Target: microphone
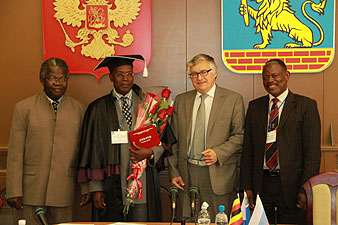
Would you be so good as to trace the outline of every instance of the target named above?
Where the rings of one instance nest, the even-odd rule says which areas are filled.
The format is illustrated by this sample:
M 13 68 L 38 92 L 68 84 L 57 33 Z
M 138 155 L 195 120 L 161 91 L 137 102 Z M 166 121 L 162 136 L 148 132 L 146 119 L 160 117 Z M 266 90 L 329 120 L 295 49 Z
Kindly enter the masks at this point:
M 198 187 L 192 186 L 191 186 L 189 190 L 190 197 L 191 201 L 191 212 L 193 219 L 195 216 L 195 210 L 196 202 L 196 198 L 199 194 L 199 192 L 197 188 Z
M 47 221 L 45 217 L 45 212 L 43 208 L 39 208 L 35 210 L 34 214 L 37 218 L 38 217 L 39 220 L 41 225 L 48 225 Z
M 172 217 L 170 225 L 172 225 L 173 222 L 175 218 L 176 204 L 176 199 L 178 194 L 178 190 L 175 186 L 171 186 L 169 189 L 169 193 L 172 204 Z
M 172 205 L 173 212 L 176 208 L 176 200 L 178 193 L 178 189 L 176 187 L 172 186 L 169 188 L 169 194 L 171 199 Z

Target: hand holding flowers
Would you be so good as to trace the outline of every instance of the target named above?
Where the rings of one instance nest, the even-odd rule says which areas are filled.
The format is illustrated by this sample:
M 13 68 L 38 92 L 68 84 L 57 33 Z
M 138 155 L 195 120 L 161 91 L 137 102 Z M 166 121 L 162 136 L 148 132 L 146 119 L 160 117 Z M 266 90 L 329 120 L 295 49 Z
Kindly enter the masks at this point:
M 161 98 L 157 95 L 150 93 L 146 94 L 144 102 L 138 106 L 138 113 L 133 133 L 137 131 L 151 126 L 155 126 L 157 131 L 157 135 L 160 135 L 163 131 L 167 123 L 167 119 L 171 116 L 174 110 L 171 103 L 170 105 L 168 102 L 171 92 L 168 88 L 163 89 L 161 94 Z M 138 146 L 134 143 L 132 143 L 133 147 L 138 150 L 131 150 L 130 156 L 133 163 L 131 167 L 132 172 L 127 178 L 128 182 L 127 191 L 127 198 L 126 203 L 124 209 L 124 214 L 128 214 L 129 208 L 132 203 L 133 203 L 135 198 L 143 198 L 142 193 L 142 183 L 138 180 L 141 176 L 147 165 L 147 158 L 140 161 L 138 161 L 144 157 L 143 153 L 147 155 L 150 152 L 145 148 L 140 148 L 143 146 Z M 148 145 L 148 150 L 151 150 L 149 146 Z

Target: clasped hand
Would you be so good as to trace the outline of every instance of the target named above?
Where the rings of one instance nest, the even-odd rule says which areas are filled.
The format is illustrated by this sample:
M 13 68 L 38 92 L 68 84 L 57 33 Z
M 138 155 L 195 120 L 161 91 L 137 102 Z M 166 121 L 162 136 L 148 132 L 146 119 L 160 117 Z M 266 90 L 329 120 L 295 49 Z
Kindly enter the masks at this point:
M 134 163 L 136 163 L 146 158 L 149 158 L 152 154 L 153 156 L 153 151 L 152 149 L 142 148 L 138 146 L 134 143 L 133 143 L 137 150 L 134 150 L 130 148 L 130 160 Z
M 210 166 L 216 163 L 218 159 L 217 156 L 216 152 L 212 149 L 207 149 L 200 153 L 203 155 L 205 163 L 209 166 Z

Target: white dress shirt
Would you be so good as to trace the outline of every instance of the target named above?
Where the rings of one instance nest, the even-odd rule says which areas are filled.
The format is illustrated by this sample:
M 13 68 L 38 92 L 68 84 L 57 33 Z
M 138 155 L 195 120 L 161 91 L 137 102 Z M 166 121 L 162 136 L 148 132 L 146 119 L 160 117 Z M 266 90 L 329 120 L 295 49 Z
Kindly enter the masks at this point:
M 205 137 L 206 135 L 207 129 L 212 105 L 215 93 L 216 87 L 215 83 L 212 88 L 208 91 L 207 96 L 205 99 L 204 104 L 205 102 Z M 201 103 L 201 93 L 197 92 L 195 98 L 193 109 L 192 118 L 192 127 L 191 138 L 189 146 L 188 157 L 190 154 L 191 148 L 194 135 L 195 126 L 197 113 L 199 107 Z
M 283 108 L 285 104 L 285 101 L 289 92 L 288 87 L 284 92 L 277 97 L 279 101 L 277 102 L 278 112 L 279 112 L 278 119 L 278 125 L 280 120 Z M 270 94 L 269 95 L 269 99 L 268 120 L 269 122 L 270 116 L 271 108 L 273 104 L 273 101 L 272 101 L 275 97 Z M 264 153 L 264 164 L 263 169 L 268 169 L 268 167 L 266 165 L 266 156 Z M 278 163 L 276 169 L 280 169 L 280 167 L 279 162 Z M 267 123 L 267 134 L 268 132 L 268 127 L 269 125 Z M 279 161 L 279 158 L 278 157 L 278 162 Z M 278 149 L 277 150 L 278 152 Z

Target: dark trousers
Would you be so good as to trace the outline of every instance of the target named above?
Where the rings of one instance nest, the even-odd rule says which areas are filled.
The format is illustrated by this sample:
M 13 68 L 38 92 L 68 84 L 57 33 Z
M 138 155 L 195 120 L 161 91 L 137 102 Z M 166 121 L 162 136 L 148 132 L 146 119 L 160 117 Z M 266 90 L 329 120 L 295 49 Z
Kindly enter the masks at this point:
M 125 221 L 132 222 L 147 222 L 147 204 L 139 204 L 131 205 L 129 209 L 129 213 L 128 213 L 126 218 L 124 217 L 123 210 L 124 206 L 123 204 L 122 197 L 121 180 L 120 175 L 113 175 L 108 179 L 103 182 L 104 196 L 104 200 L 107 205 L 104 209 L 98 209 L 92 206 L 92 220 L 95 222 L 121 222 Z
M 136 204 L 131 207 L 130 208 L 127 218 L 127 221 L 130 222 L 147 222 L 147 204 Z
M 264 171 L 263 180 L 263 185 L 261 193 L 259 193 L 261 199 L 264 207 L 264 209 L 270 224 L 275 224 L 276 222 L 280 224 L 304 224 L 305 220 L 305 212 L 297 207 L 297 198 L 292 207 L 286 203 L 283 197 L 283 193 L 282 189 L 280 176 L 272 176 L 266 171 Z M 277 215 L 277 221 L 275 220 Z
M 124 221 L 122 196 L 121 181 L 120 175 L 113 175 L 108 179 L 103 181 L 104 198 L 104 202 L 108 205 L 105 208 L 101 209 L 95 208 L 97 207 L 92 206 L 92 221 L 97 222 L 119 222 Z

